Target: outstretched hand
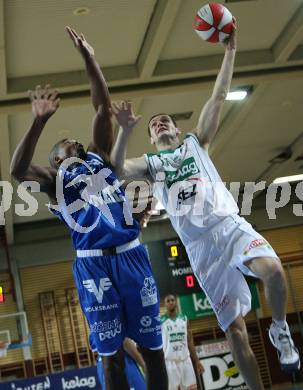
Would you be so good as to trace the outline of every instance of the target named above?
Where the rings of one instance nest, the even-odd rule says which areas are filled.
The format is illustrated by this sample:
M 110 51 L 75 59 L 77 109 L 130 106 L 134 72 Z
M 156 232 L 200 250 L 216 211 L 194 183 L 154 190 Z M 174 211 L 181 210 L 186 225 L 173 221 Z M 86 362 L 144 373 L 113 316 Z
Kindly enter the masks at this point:
M 50 85 L 46 85 L 43 89 L 39 84 L 34 91 L 30 91 L 28 92 L 32 105 L 32 111 L 35 118 L 40 119 L 45 121 L 49 119 L 57 110 L 59 106 L 60 100 L 58 97 L 58 91 L 51 89 Z
M 92 46 L 87 42 L 83 34 L 81 32 L 80 36 L 75 30 L 68 26 L 66 26 L 65 29 L 69 35 L 75 46 L 79 51 L 84 58 L 90 57 L 94 56 L 94 50 Z
M 199 375 L 202 375 L 203 374 L 205 370 L 203 366 L 199 360 L 198 360 L 195 365 L 196 367 L 196 369 Z
M 123 129 L 123 130 L 130 131 L 135 127 L 141 118 L 142 117 L 141 115 L 137 116 L 134 114 L 132 104 L 131 102 L 127 102 L 123 101 L 120 103 L 112 103 L 112 111 L 118 123 Z
M 229 38 L 228 38 L 222 43 L 223 47 L 227 50 L 235 50 L 237 47 L 237 21 L 235 17 L 233 17 L 233 30 Z

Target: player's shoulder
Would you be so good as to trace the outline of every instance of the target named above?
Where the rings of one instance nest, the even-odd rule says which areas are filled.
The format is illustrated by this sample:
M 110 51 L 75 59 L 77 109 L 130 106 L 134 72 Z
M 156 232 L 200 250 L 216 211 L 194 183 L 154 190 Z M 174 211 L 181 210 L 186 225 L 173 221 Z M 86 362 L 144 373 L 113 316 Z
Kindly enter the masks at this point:
M 87 152 L 85 158 L 86 159 L 78 159 L 76 162 L 72 161 L 67 163 L 63 162 L 59 169 L 59 174 L 62 178 L 65 184 L 68 184 L 69 187 L 82 188 L 83 184 L 90 175 L 98 173 L 102 168 L 107 167 L 103 160 L 100 156 L 96 154 L 91 152 Z
M 195 132 L 193 131 L 186 133 L 184 140 L 185 143 L 192 142 L 196 143 L 197 145 L 201 146 L 200 143 L 200 142 Z
M 209 151 L 208 144 L 201 144 L 201 143 L 195 131 L 194 131 L 187 133 L 184 140 L 184 143 L 191 145 L 193 147 L 190 149 L 194 150 L 200 154 L 200 156 L 204 156 L 205 158 L 209 158 Z
M 187 322 L 187 316 L 181 313 L 178 313 L 177 319 L 178 318 L 180 320 Z
M 90 163 L 96 162 L 94 163 L 98 164 L 105 164 L 105 162 L 103 158 L 98 154 L 91 151 L 89 151 L 86 153 L 86 157 L 85 162 Z
M 78 168 L 79 172 L 83 171 L 83 173 L 87 172 L 89 174 L 96 173 L 100 171 L 101 169 L 106 168 L 112 169 L 111 167 L 105 159 L 98 154 L 97 154 L 93 152 L 89 151 L 86 153 L 86 157 L 82 164 L 79 164 Z
M 158 152 L 152 153 L 146 153 L 145 155 L 147 160 L 150 161 L 157 166 L 157 164 L 164 164 L 162 163 L 166 161 L 167 157 L 169 158 L 171 156 L 175 153 L 175 150 L 163 150 Z
M 163 314 L 165 315 L 161 315 L 160 320 L 162 324 L 170 319 L 169 318 L 167 315 L 168 314 Z
M 157 157 L 159 156 L 161 152 L 149 152 L 147 153 L 146 153 L 143 155 L 149 158 Z

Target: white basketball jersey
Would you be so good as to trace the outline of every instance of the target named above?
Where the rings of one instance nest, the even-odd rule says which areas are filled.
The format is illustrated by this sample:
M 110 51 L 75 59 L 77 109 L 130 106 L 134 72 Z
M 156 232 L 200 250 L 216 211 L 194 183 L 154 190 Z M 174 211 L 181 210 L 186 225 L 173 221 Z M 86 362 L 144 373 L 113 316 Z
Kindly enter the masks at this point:
M 202 148 L 197 138 L 194 134 L 188 133 L 183 143 L 173 151 L 164 151 L 154 154 L 146 154 L 145 156 L 149 169 L 151 175 L 155 182 L 154 189 L 154 195 L 163 205 L 167 211 L 173 226 L 185 246 L 191 242 L 201 239 L 203 233 L 228 216 L 239 212 L 237 205 L 233 197 L 224 184 L 212 162 L 206 149 Z
M 166 315 L 161 317 L 162 327 L 163 348 L 164 354 L 166 360 L 176 360 L 178 361 L 187 359 L 190 355 L 189 352 L 187 338 L 187 320 L 186 316 L 178 314 L 176 318 L 172 319 Z

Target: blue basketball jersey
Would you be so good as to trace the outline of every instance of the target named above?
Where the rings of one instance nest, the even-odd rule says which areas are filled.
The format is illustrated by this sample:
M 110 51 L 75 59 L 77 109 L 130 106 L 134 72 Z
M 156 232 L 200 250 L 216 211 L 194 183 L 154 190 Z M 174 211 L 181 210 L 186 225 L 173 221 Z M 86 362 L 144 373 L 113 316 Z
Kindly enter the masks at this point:
M 58 206 L 50 206 L 50 210 L 60 218 L 69 228 L 75 249 L 87 250 L 90 249 L 102 249 L 110 247 L 122 245 L 135 239 L 139 234 L 139 223 L 132 217 L 131 208 L 123 190 L 116 176 L 105 161 L 98 155 L 88 152 L 85 161 L 68 165 L 68 160 L 65 160 L 60 167 L 58 172 L 56 186 L 57 198 Z

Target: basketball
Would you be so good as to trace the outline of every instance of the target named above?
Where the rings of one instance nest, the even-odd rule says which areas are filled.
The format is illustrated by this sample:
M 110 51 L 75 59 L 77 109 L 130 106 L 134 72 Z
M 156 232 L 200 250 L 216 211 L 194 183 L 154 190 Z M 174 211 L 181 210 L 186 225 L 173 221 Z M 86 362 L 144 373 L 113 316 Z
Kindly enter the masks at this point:
M 204 40 L 213 43 L 222 42 L 226 40 L 233 31 L 234 27 L 233 17 L 230 11 L 226 7 L 221 4 L 215 3 L 210 3 L 203 6 L 197 13 L 195 19 L 195 23 L 194 28 L 198 35 Z

